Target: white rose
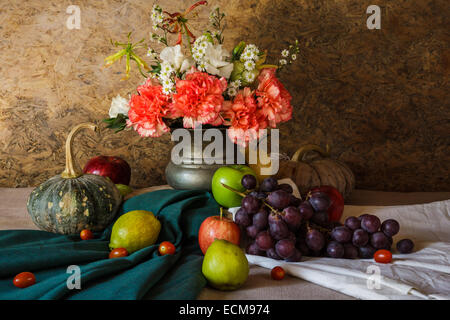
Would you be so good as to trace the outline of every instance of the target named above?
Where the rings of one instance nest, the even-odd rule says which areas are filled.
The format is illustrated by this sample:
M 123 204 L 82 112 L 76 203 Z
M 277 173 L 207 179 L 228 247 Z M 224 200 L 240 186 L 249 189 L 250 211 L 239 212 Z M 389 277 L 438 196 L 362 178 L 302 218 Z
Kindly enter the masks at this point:
M 170 63 L 174 68 L 175 70 L 179 72 L 183 72 L 189 69 L 194 63 L 193 59 L 189 57 L 187 57 L 182 53 L 180 45 L 178 45 L 171 47 L 167 47 L 162 50 L 160 54 L 160 58 L 162 61 Z
M 227 79 L 229 78 L 233 69 L 233 64 L 224 60 L 231 55 L 228 52 L 222 48 L 221 44 L 213 46 L 212 44 L 208 43 L 206 50 L 205 55 L 203 59 L 205 63 L 205 68 L 208 73 L 219 76 L 224 77 Z
M 119 95 L 118 95 L 112 99 L 110 108 L 109 113 L 110 118 L 115 118 L 119 115 L 117 114 L 122 114 L 127 116 L 130 108 L 128 102 L 128 100 L 124 98 Z

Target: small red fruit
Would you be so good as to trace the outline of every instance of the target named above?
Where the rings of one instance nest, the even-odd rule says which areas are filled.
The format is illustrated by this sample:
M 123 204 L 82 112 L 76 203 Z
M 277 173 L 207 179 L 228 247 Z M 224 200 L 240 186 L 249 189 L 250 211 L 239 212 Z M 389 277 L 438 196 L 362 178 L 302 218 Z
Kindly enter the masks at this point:
M 171 242 L 165 241 L 161 243 L 159 247 L 159 254 L 161 255 L 165 255 L 167 254 L 172 255 L 175 253 L 176 249 L 174 245 Z
M 208 248 L 214 241 L 216 239 L 226 240 L 235 244 L 238 245 L 240 244 L 240 229 L 238 225 L 233 221 L 223 216 L 222 209 L 221 207 L 220 216 L 211 216 L 205 219 L 202 223 L 200 227 L 198 235 L 200 249 L 204 255 Z
M 374 255 L 374 260 L 379 263 L 390 263 L 392 260 L 392 253 L 388 250 L 382 249 L 377 251 L 376 251 Z
M 23 272 L 16 275 L 13 280 L 13 283 L 16 287 L 21 288 L 25 288 L 35 284 L 36 283 L 36 279 L 33 273 L 29 272 Z
M 110 252 L 109 257 L 110 259 L 114 258 L 118 258 L 125 257 L 129 255 L 128 251 L 124 248 L 115 248 Z
M 282 280 L 284 277 L 285 276 L 285 272 L 283 268 L 279 266 L 275 266 L 271 271 L 271 275 L 272 279 L 277 280 Z
M 83 240 L 89 240 L 94 238 L 94 236 L 93 234 L 90 230 L 86 229 L 85 229 L 80 232 L 80 238 Z

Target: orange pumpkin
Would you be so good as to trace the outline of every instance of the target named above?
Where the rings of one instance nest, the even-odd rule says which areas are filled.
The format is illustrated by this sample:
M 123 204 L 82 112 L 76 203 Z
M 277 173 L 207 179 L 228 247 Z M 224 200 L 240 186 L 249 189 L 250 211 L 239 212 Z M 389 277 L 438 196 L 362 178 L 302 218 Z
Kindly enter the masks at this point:
M 290 178 L 295 182 L 302 194 L 306 194 L 311 189 L 318 186 L 327 185 L 335 187 L 342 194 L 344 198 L 348 198 L 355 186 L 355 179 L 354 175 L 348 166 L 341 161 L 329 158 L 329 150 L 325 151 L 319 146 L 311 144 L 307 144 L 299 148 L 290 160 L 280 160 L 279 170 L 276 176 L 277 179 Z

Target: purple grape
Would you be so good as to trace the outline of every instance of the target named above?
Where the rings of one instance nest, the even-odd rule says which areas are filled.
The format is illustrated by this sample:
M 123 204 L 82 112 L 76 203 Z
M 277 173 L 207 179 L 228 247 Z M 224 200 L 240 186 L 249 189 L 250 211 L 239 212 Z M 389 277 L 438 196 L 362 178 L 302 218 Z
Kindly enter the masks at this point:
M 260 256 L 264 254 L 264 251 L 260 249 L 256 243 L 252 243 L 248 245 L 246 249 L 246 253 L 253 255 L 258 255 Z
M 326 193 L 322 192 L 318 191 L 320 192 L 314 192 L 309 199 L 309 201 L 315 211 L 326 211 L 331 205 L 331 201 L 329 197 Z
M 266 201 L 270 205 L 276 209 L 282 210 L 288 206 L 290 202 L 290 194 L 289 194 L 282 190 L 277 190 L 270 193 L 269 194 Z
M 345 249 L 344 251 L 344 246 L 340 243 L 336 241 L 332 241 L 328 243 L 326 251 L 327 251 L 327 255 L 332 258 L 342 258 L 344 255 Z
M 294 193 L 293 192 L 293 190 L 292 186 L 286 183 L 282 184 L 279 184 L 277 189 L 280 190 L 282 190 L 290 194 Z
M 396 247 L 398 251 L 399 252 L 403 254 L 407 254 L 412 252 L 414 247 L 414 243 L 412 240 L 408 239 L 403 239 L 398 242 L 397 241 Z
M 254 239 L 260 230 L 255 226 L 253 225 L 251 225 L 246 228 L 246 232 L 249 237 Z
M 362 229 L 358 229 L 354 231 L 352 239 L 352 243 L 357 247 L 361 247 L 366 245 L 367 244 L 369 240 L 369 236 L 367 232 Z
M 329 224 L 332 229 L 337 227 L 341 227 L 344 226 L 341 222 L 337 221 L 332 221 L 334 222 L 330 222 Z
M 302 257 L 302 253 L 297 249 L 294 249 L 294 253 L 289 257 L 285 259 L 285 261 L 290 262 L 300 262 Z
M 291 240 L 287 239 L 283 239 L 281 240 L 280 240 L 276 243 L 275 248 L 276 252 L 280 257 L 285 259 L 291 256 L 294 252 L 295 248 L 295 243 Z
M 253 225 L 257 227 L 260 231 L 261 230 L 267 227 L 268 223 L 268 216 L 269 214 L 265 208 L 261 208 L 258 212 L 253 215 Z
M 363 259 L 372 259 L 376 251 L 375 247 L 374 249 L 371 245 L 365 245 L 367 246 L 362 246 L 358 248 L 359 253 L 359 257 Z
M 286 239 L 289 235 L 289 230 L 286 224 L 281 218 L 277 216 L 278 217 L 271 219 L 273 220 L 269 220 L 269 227 L 270 233 L 275 240 L 277 240 Z
M 290 196 L 290 200 L 289 205 L 290 206 L 298 207 L 302 202 L 302 200 L 298 198 L 291 194 Z
M 283 220 L 287 225 L 290 230 L 295 231 L 300 227 L 302 220 L 302 218 L 299 211 L 296 207 L 290 206 L 292 207 L 288 207 L 283 210 L 281 215 Z
M 255 189 L 257 184 L 257 182 L 256 177 L 250 174 L 246 174 L 248 175 L 244 175 L 241 180 L 241 183 L 244 188 L 248 190 Z
M 391 251 L 393 242 L 393 238 L 391 237 L 387 237 L 388 241 L 388 242 L 387 246 L 382 249 L 385 249 Z
M 307 232 L 306 237 L 306 243 L 309 249 L 313 251 L 319 251 L 324 247 L 325 243 L 325 239 L 322 233 L 315 229 L 312 229 Z
M 345 226 L 352 230 L 360 229 L 361 227 L 361 221 L 357 218 L 353 216 L 349 217 L 345 220 Z
M 365 216 L 368 216 L 368 214 L 363 214 L 357 217 L 357 219 L 361 221 Z
M 255 242 L 261 250 L 265 250 L 264 251 L 272 247 L 274 243 L 272 238 L 268 231 L 262 231 L 258 233 L 255 239 Z
M 332 239 L 340 243 L 345 243 L 351 241 L 352 237 L 352 233 L 351 229 L 350 229 L 345 226 L 340 226 L 333 229 L 331 235 Z
M 381 225 L 381 230 L 386 236 L 391 237 L 395 235 L 399 232 L 400 228 L 400 226 L 398 222 L 396 220 L 392 219 L 387 219 L 389 220 L 385 220 Z
M 376 216 L 372 215 L 367 215 L 361 219 L 361 228 L 369 233 L 373 233 L 377 232 L 381 225 L 380 219 Z
M 260 187 L 260 191 L 265 192 L 271 192 L 277 189 L 278 183 L 276 179 L 272 177 L 268 177 L 270 178 L 265 178 L 262 182 Z
M 373 247 L 377 249 L 381 249 L 386 247 L 389 243 L 388 239 L 384 233 L 382 232 L 374 232 L 370 237 L 370 242 Z
M 241 207 L 242 208 L 239 208 L 235 215 L 235 219 L 234 219 L 237 224 L 243 227 L 245 227 L 249 226 L 252 222 L 251 218 L 250 217 L 246 211 Z
M 322 227 L 327 227 L 329 223 L 329 219 L 328 214 L 326 211 L 319 211 L 314 213 L 311 219 L 311 221 Z
M 253 191 L 248 194 L 248 195 L 252 196 L 260 200 L 264 200 L 267 196 L 267 194 L 265 192 Z
M 349 243 L 345 243 L 344 246 L 344 258 L 349 259 L 354 259 L 358 258 L 358 248 L 353 245 Z
M 282 260 L 282 258 L 276 253 L 275 248 L 271 248 L 267 250 L 266 251 L 266 256 L 270 258 L 278 260 Z
M 298 208 L 303 220 L 308 220 L 313 216 L 314 212 L 314 211 L 311 205 L 308 201 L 305 201 L 299 205 Z
M 242 199 L 241 205 L 247 213 L 251 214 L 256 213 L 259 209 L 261 205 L 261 201 L 255 197 L 248 195 Z

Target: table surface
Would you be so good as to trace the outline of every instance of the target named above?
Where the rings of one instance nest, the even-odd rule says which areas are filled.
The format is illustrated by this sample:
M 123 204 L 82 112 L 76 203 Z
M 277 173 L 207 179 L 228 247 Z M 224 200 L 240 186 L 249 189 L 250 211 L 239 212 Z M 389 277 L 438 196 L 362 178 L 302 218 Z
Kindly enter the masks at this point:
M 294 277 L 287 276 L 281 281 L 275 281 L 270 278 L 270 270 L 256 266 L 251 266 L 249 278 L 242 288 L 236 291 L 224 292 L 207 287 L 203 289 L 198 298 L 202 300 L 219 300 L 223 299 L 232 300 L 304 300 L 314 299 L 323 300 L 350 299 L 354 298 Z M 346 204 L 358 206 L 383 206 L 417 204 L 450 199 L 450 192 L 424 192 L 404 193 L 355 190 Z M 11 229 L 37 229 L 28 215 L 26 207 L 26 201 L 33 188 L 0 188 L 0 230 Z M 131 196 L 155 190 L 168 188 L 168 186 L 158 186 L 136 190 Z

